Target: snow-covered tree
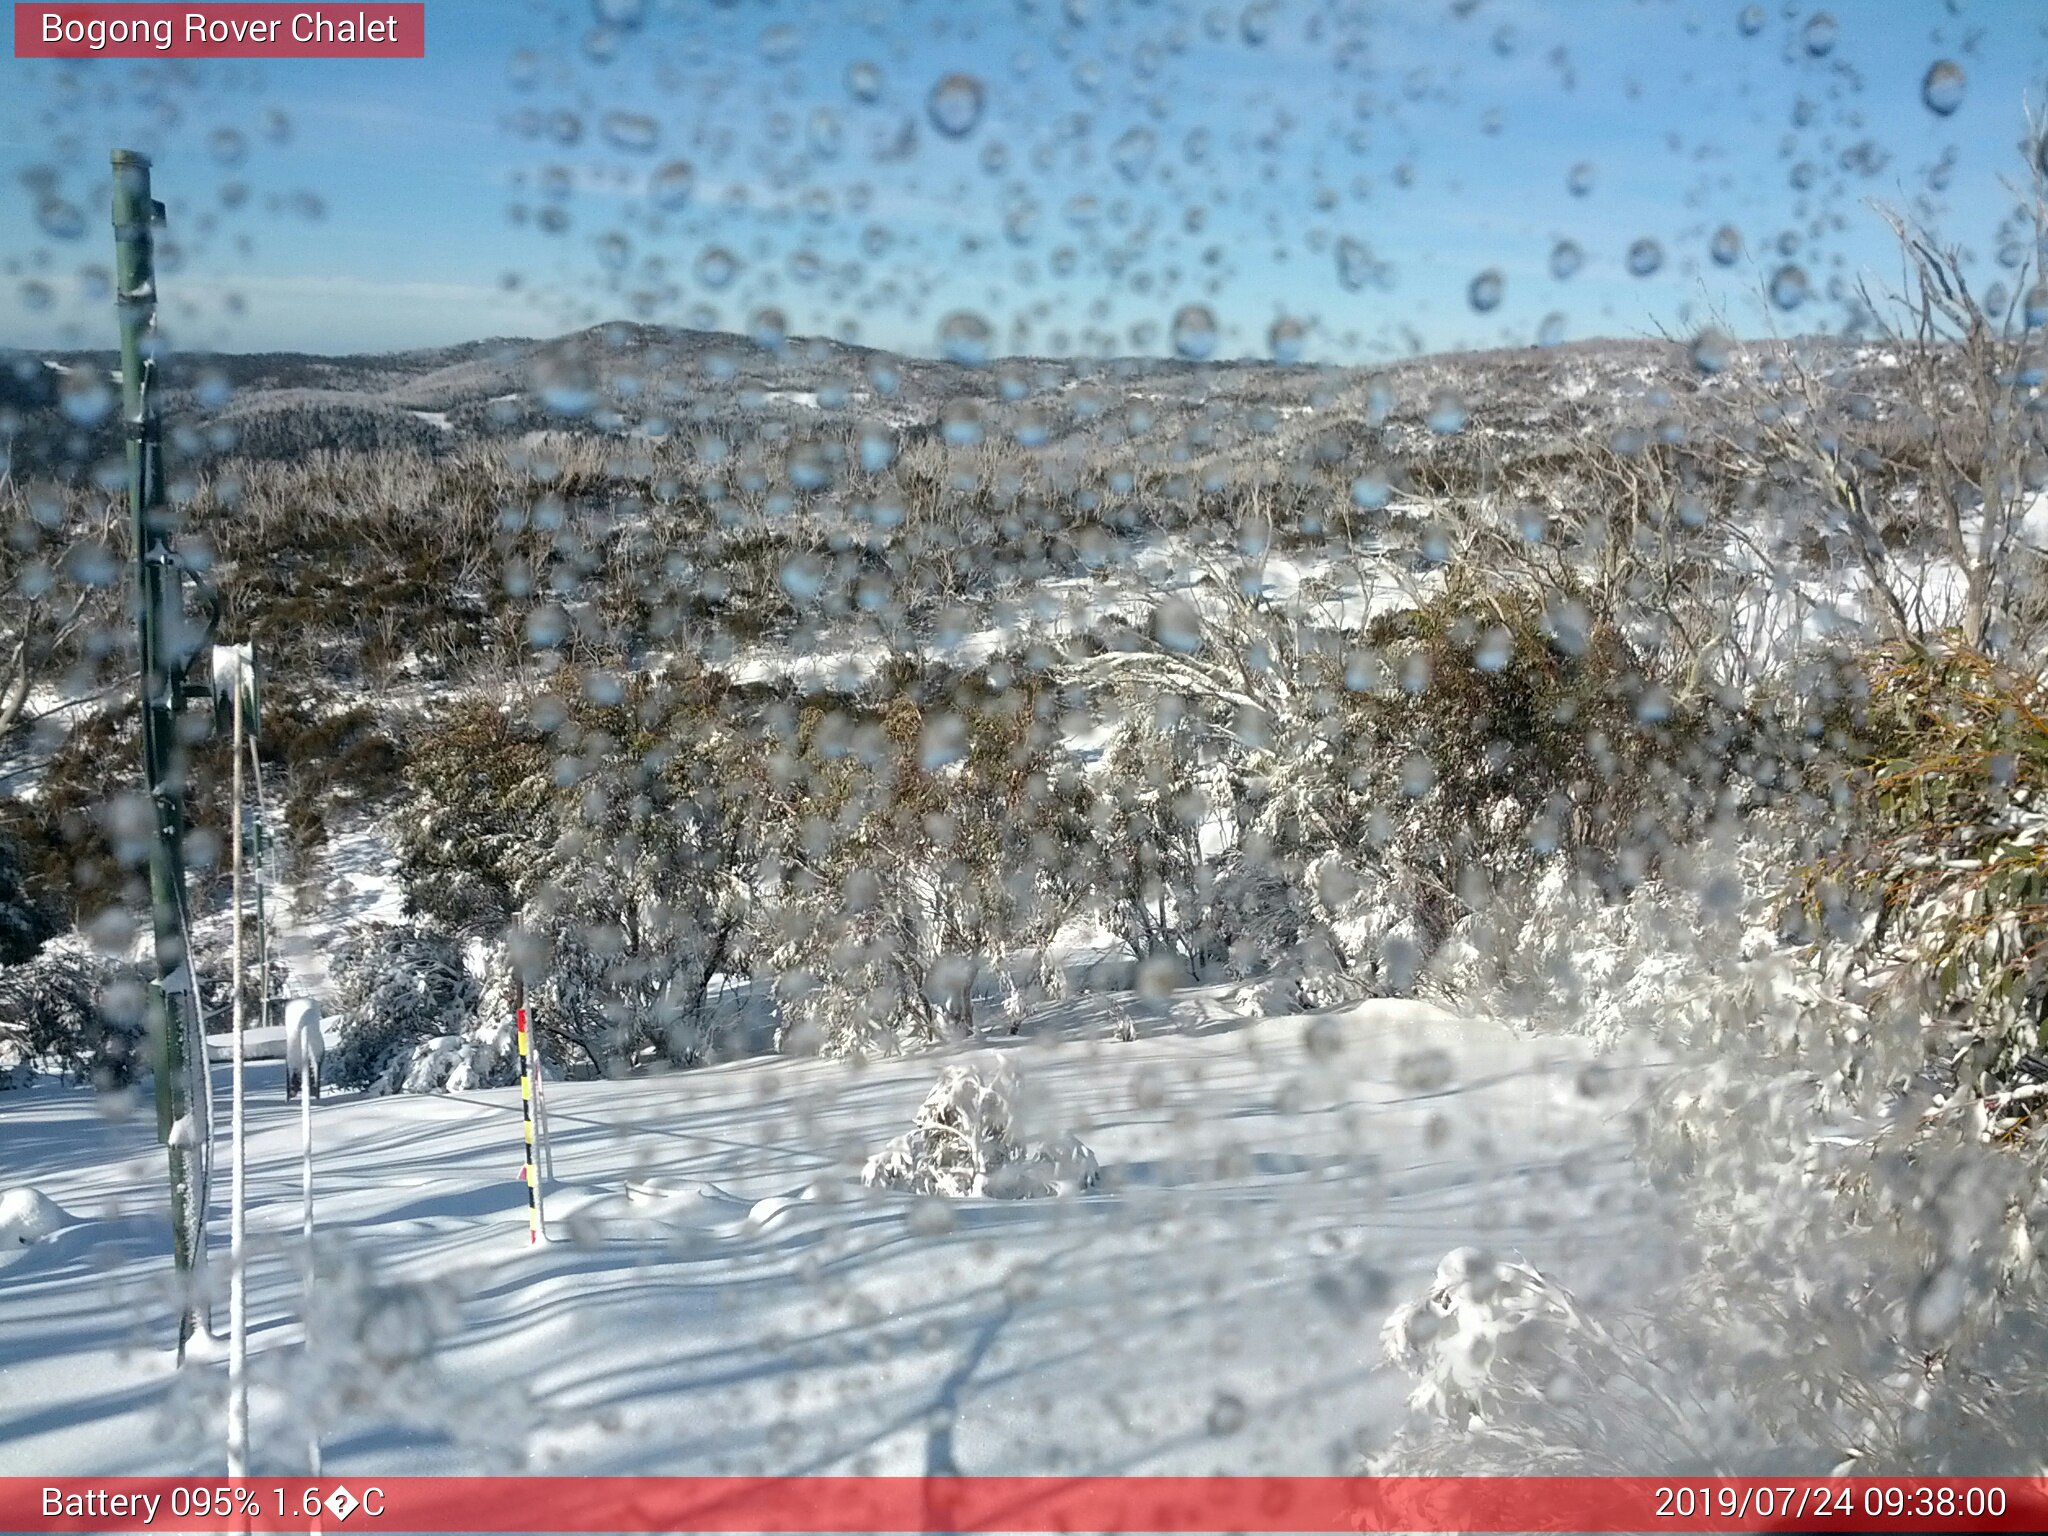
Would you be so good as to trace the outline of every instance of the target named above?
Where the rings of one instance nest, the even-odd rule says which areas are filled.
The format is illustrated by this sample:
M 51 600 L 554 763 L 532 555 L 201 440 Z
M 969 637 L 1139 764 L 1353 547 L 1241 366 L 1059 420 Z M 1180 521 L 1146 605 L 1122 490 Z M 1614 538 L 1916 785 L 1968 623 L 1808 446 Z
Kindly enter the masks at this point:
M 1098 1181 L 1098 1166 L 1092 1151 L 1071 1133 L 1045 1140 L 1028 1139 L 1019 1123 L 1023 1084 L 1013 1068 L 1002 1059 L 948 1067 L 918 1109 L 913 1128 L 870 1157 L 862 1172 L 863 1182 L 870 1187 L 949 1197 L 1023 1198 L 1056 1195 L 1092 1188 Z
M 887 1052 L 973 1032 L 977 984 L 1002 979 L 1009 956 L 1043 951 L 1063 920 L 1078 909 L 1094 862 L 1081 785 L 1025 689 L 976 695 L 966 687 L 931 711 L 902 696 L 870 720 L 812 709 L 793 722 L 772 790 L 771 841 L 754 941 L 755 964 L 777 975 L 785 1048 L 840 1054 Z
M 400 925 L 373 923 L 340 934 L 330 968 L 340 1006 L 338 1025 L 326 1056 L 325 1075 L 336 1086 L 364 1088 L 372 1092 L 427 1091 L 441 1087 L 462 1057 L 476 1020 L 480 990 L 455 939 L 417 923 Z
M 111 1086 L 124 1084 L 146 1069 L 144 992 L 134 973 L 104 960 L 79 939 L 67 937 L 45 945 L 31 960 L 0 966 L 0 1088 L 24 1083 L 40 1072 Z
M 0 965 L 18 964 L 31 958 L 58 930 L 57 919 L 28 890 L 19 841 L 0 832 Z

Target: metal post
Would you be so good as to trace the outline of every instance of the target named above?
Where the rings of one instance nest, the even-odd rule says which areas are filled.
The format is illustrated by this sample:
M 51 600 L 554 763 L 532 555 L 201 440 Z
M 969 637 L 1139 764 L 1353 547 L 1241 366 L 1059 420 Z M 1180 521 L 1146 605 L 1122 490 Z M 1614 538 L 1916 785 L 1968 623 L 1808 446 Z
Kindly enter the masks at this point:
M 132 150 L 112 152 L 117 314 L 120 326 L 122 398 L 137 595 L 144 781 L 157 826 L 150 859 L 155 973 L 149 991 L 158 1132 L 168 1148 L 174 1259 L 184 1291 L 178 1337 L 178 1360 L 199 1324 L 205 1214 L 195 1183 L 200 1130 L 193 1122 L 189 1058 L 195 1017 L 190 997 L 195 988 L 182 933 L 184 796 L 176 733 L 185 661 L 181 595 L 163 494 L 159 422 L 153 391 L 156 294 L 151 229 L 163 216 L 151 194 L 150 161 Z M 203 1039 L 196 1041 L 200 1070 L 205 1070 Z

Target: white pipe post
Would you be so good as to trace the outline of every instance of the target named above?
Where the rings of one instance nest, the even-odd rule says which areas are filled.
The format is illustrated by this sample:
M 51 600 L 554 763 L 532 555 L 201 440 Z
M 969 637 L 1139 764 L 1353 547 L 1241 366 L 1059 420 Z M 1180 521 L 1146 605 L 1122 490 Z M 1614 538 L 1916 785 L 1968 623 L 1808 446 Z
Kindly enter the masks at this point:
M 312 1350 L 313 1311 L 316 1280 L 314 1178 L 314 1154 L 311 1082 L 311 1038 L 301 1042 L 300 1128 L 301 1132 L 302 1258 L 302 1323 L 308 1355 Z M 268 845 L 266 840 L 267 804 L 264 794 L 260 750 L 254 738 L 248 743 L 256 808 L 259 857 L 257 866 L 259 920 L 265 924 L 263 985 L 265 1000 L 264 1020 L 269 1023 L 268 987 L 269 983 L 266 882 L 268 863 L 262 852 Z M 321 1475 L 321 1448 L 317 1415 L 309 1415 L 307 1430 L 308 1475 Z M 289 1064 L 291 1026 L 288 1021 L 286 1049 Z
M 242 823 L 243 802 L 242 770 L 243 694 L 238 668 L 232 705 L 233 807 L 231 835 L 232 905 L 232 1028 L 230 1310 L 229 1389 L 227 1424 L 229 1475 L 236 1477 L 248 1476 L 249 1422 L 247 1371 L 245 1072 L 243 980 Z

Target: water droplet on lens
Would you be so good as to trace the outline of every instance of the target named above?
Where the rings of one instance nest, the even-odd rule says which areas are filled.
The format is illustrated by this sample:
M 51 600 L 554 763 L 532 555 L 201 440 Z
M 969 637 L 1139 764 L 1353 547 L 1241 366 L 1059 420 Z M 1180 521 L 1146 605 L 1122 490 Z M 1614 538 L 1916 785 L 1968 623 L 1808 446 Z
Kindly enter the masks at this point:
M 1712 260 L 1719 266 L 1731 266 L 1739 260 L 1742 252 L 1742 239 L 1738 230 L 1732 225 L 1722 225 L 1714 232 L 1709 243 L 1709 253 Z
M 1243 1428 L 1248 1419 L 1248 1411 L 1242 1399 L 1228 1392 L 1216 1394 L 1208 1413 L 1205 1425 L 1211 1435 L 1221 1437 L 1235 1434 Z
M 880 98 L 884 87 L 882 72 L 874 63 L 866 61 L 856 61 L 848 66 L 845 77 L 846 89 L 858 102 L 871 103 Z
M 939 343 L 943 355 L 951 361 L 978 368 L 989 361 L 994 338 L 993 328 L 982 315 L 969 311 L 957 311 L 945 317 L 939 328 Z
M 1826 56 L 1834 48 L 1838 35 L 1838 26 L 1830 12 L 1822 11 L 1814 14 L 1807 22 L 1802 32 L 1802 40 L 1807 53 L 1816 58 Z
M 1422 1048 L 1402 1054 L 1394 1063 L 1394 1079 L 1399 1086 L 1413 1093 L 1436 1093 L 1450 1085 L 1456 1077 L 1456 1061 L 1449 1052 L 1440 1048 Z
M 1434 396 L 1425 422 L 1431 430 L 1441 435 L 1451 435 L 1463 430 L 1469 418 L 1469 410 L 1459 395 L 1449 390 L 1442 390 Z
M 1300 321 L 1285 316 L 1274 321 L 1268 332 L 1268 348 L 1275 361 L 1285 364 L 1297 363 L 1303 355 L 1305 344 L 1305 328 Z
M 1391 487 L 1388 475 L 1383 470 L 1369 469 L 1354 479 L 1350 489 L 1350 499 L 1355 506 L 1365 510 L 1377 510 L 1385 507 L 1390 499 Z
M 1951 1259 L 1924 1279 L 1911 1299 L 1909 1316 L 1913 1332 L 1920 1341 L 1929 1342 L 1946 1337 L 1960 1322 L 1966 1309 L 1971 1289 L 1965 1264 Z
M 1119 173 L 1127 180 L 1135 182 L 1141 179 L 1149 168 L 1156 150 L 1156 136 L 1151 129 L 1141 126 L 1129 130 L 1120 137 L 1111 148 L 1111 158 Z
M 1584 258 L 1582 248 L 1575 242 L 1567 239 L 1559 241 L 1553 248 L 1550 257 L 1550 270 L 1553 277 L 1559 281 L 1569 280 L 1582 268 Z
M 1922 100 L 1930 111 L 1945 117 L 1954 113 L 1963 104 L 1966 88 L 1966 78 L 1960 66 L 1953 61 L 1944 59 L 1935 62 L 1929 69 L 1922 83 Z
M 1153 635 L 1163 647 L 1184 654 L 1192 654 L 1202 649 L 1203 633 L 1199 612 L 1183 598 L 1170 596 L 1161 601 L 1154 611 L 1152 621 Z
M 63 415 L 74 424 L 91 427 L 105 420 L 114 410 L 115 396 L 109 383 L 94 370 L 80 369 L 64 376 L 60 386 L 59 404 Z
M 1763 7 L 1757 4 L 1749 4 L 1744 6 L 1738 14 L 1737 23 L 1739 31 L 1745 36 L 1754 36 L 1761 32 L 1766 23 L 1766 17 Z
M 649 180 L 649 197 L 655 206 L 664 211 L 673 211 L 682 207 L 687 203 L 694 189 L 694 167 L 690 162 L 682 160 L 670 160 L 657 169 Z
M 828 569 L 824 561 L 815 555 L 806 554 L 797 556 L 784 564 L 780 574 L 781 585 L 790 596 L 800 602 L 815 601 L 824 591 L 828 578 Z
M 1336 252 L 1339 283 L 1349 291 L 1357 292 L 1381 279 L 1383 269 L 1367 245 L 1352 237 L 1345 237 L 1339 241 Z
M 887 469 L 894 459 L 896 450 L 893 437 L 884 428 L 870 427 L 862 430 L 859 436 L 858 449 L 859 462 L 864 472 L 878 474 Z
M 739 264 L 736 258 L 723 247 L 713 246 L 701 253 L 695 267 L 696 278 L 706 287 L 716 289 L 725 287 L 737 273 Z
M 1567 178 L 1567 187 L 1572 196 L 1583 197 L 1591 191 L 1595 182 L 1595 169 L 1590 162 L 1578 162 L 1569 170 Z
M 1154 1001 L 1160 1001 L 1170 997 L 1177 988 L 1186 984 L 1188 977 L 1187 965 L 1176 955 L 1169 953 L 1156 953 L 1148 956 L 1137 965 L 1134 977 L 1134 989 L 1141 997 Z
M 604 138 L 616 148 L 633 153 L 652 152 L 659 140 L 659 124 L 653 116 L 643 113 L 615 110 L 606 113 L 600 121 L 600 130 Z
M 984 87 L 976 77 L 961 73 L 953 73 L 942 78 L 933 87 L 927 99 L 927 113 L 934 127 L 949 137 L 960 138 L 971 132 L 980 121 L 985 101 Z
M 1701 373 L 1711 375 L 1725 371 L 1730 359 L 1731 339 L 1724 333 L 1712 327 L 1700 332 L 1692 344 L 1691 358 L 1694 368 Z
M 1205 360 L 1213 354 L 1218 340 L 1217 323 L 1214 315 L 1205 305 L 1191 304 L 1183 307 L 1174 315 L 1171 327 L 1171 339 L 1175 352 L 1182 357 L 1192 360 Z
M 1536 342 L 1539 347 L 1552 348 L 1561 344 L 1565 338 L 1567 323 L 1566 316 L 1561 312 L 1551 312 L 1545 315 L 1538 328 Z
M 1658 271 L 1663 264 L 1664 254 L 1660 243 L 1653 239 L 1646 238 L 1638 240 L 1631 245 L 1627 254 L 1627 267 L 1631 274 L 1638 277 L 1647 277 Z
M 1504 298 L 1505 278 L 1498 268 L 1489 268 L 1473 278 L 1468 287 L 1468 302 L 1476 312 L 1485 313 L 1495 309 Z
M 39 200 L 37 207 L 37 221 L 44 233 L 55 239 L 74 240 L 82 236 L 85 229 L 85 217 L 77 206 L 59 197 L 47 196 Z
M 1778 308 L 1789 311 L 1803 304 L 1811 292 L 1807 275 L 1802 267 L 1789 263 L 1778 268 L 1769 281 L 1769 297 Z
M 781 350 L 787 338 L 787 321 L 782 311 L 771 306 L 759 309 L 749 318 L 748 335 L 755 344 L 767 351 L 776 352 Z
M 920 763 L 925 772 L 932 772 L 966 758 L 968 749 L 968 732 L 964 721 L 956 714 L 948 712 L 934 717 L 925 723 L 920 748 Z

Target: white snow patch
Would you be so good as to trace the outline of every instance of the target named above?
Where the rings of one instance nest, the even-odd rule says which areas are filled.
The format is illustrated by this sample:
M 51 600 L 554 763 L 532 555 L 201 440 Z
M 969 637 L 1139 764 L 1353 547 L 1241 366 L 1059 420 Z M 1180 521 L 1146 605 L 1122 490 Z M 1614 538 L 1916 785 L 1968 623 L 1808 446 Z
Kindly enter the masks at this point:
M 330 1100 L 317 1107 L 318 1210 L 332 1258 L 320 1285 L 347 1327 L 429 1353 L 379 1375 L 379 1393 L 327 1441 L 327 1475 L 475 1472 L 485 1451 L 522 1470 L 604 1475 L 683 1464 L 706 1473 L 876 1472 L 1326 1473 L 1334 1440 L 1383 1436 L 1403 1415 L 1404 1383 L 1370 1368 L 1385 1299 L 1426 1286 L 1444 1252 L 1473 1243 L 1634 1289 L 1675 1245 L 1628 1152 L 1619 1094 L 1592 1101 L 1575 1086 L 1586 1046 L 1518 1039 L 1504 1027 L 1402 1002 L 1248 1020 L 1227 986 L 1148 997 L 1093 991 L 1033 1010 L 1021 1037 L 868 1064 L 772 1057 L 621 1081 L 550 1083 L 549 1243 L 528 1246 L 518 1090 Z M 215 1448 L 159 1431 L 191 1419 L 162 1349 L 175 1324 L 162 1153 L 145 1110 L 111 1118 L 89 1090 L 8 1095 L 6 1150 L 54 1198 L 100 1216 L 0 1286 L 0 1468 L 56 1475 L 176 1473 Z M 939 1202 L 858 1188 L 860 1162 L 895 1134 L 947 1065 L 1014 1058 L 1055 1124 L 1081 1129 L 1100 1163 L 1099 1187 L 1057 1200 Z M 283 1101 L 280 1062 L 251 1065 L 252 1374 L 284 1386 L 298 1359 L 298 1108 Z M 278 1397 L 256 1397 L 258 1461 L 298 1465 L 304 1428 Z M 1242 1427 L 1221 1438 L 1206 1425 L 1220 1399 L 1243 1404 Z M 1139 1039 L 1109 1039 L 1118 1008 L 1146 1014 Z M 1423 1084 L 1402 1064 L 1420 1052 L 1444 1067 Z
M 0 1265 L 7 1263 L 22 1249 L 75 1222 L 75 1218 L 39 1189 L 31 1187 L 16 1187 L 0 1193 Z

